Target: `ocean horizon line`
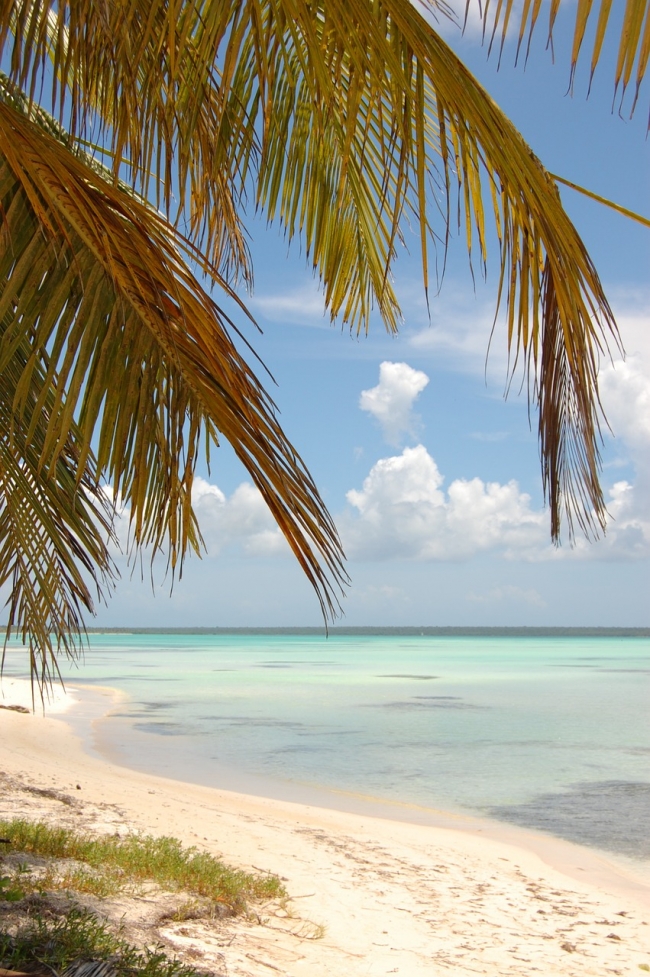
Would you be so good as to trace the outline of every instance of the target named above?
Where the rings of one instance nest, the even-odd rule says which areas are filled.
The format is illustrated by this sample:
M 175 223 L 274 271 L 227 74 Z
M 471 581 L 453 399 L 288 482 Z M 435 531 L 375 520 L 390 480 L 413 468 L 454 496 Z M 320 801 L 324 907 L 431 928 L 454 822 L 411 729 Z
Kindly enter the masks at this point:
M 88 635 L 101 634 L 161 634 L 184 635 L 294 635 L 391 636 L 408 636 L 511 637 L 650 637 L 650 627 L 545 626 L 375 626 L 334 626 L 327 629 L 323 626 L 302 627 L 298 626 L 281 627 L 277 626 L 259 627 L 246 626 L 192 627 L 90 627 L 85 630 Z

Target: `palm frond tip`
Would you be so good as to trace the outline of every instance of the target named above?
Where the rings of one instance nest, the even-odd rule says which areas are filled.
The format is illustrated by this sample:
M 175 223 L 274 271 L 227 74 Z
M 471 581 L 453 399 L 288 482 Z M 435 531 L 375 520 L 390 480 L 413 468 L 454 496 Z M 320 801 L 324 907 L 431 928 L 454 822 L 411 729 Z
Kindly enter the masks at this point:
M 650 3 L 646 0 L 626 0 L 615 6 L 609 0 L 570 0 L 574 13 L 574 25 L 570 61 L 570 84 L 572 89 L 578 64 L 583 59 L 589 58 L 589 87 L 602 56 L 606 38 L 618 42 L 613 81 L 614 96 L 618 95 L 621 107 L 629 88 L 633 89 L 630 114 L 634 112 L 647 69 L 650 52 Z M 536 31 L 545 6 L 548 10 L 547 43 L 552 44 L 561 7 L 569 7 L 569 0 L 555 0 L 546 6 L 538 2 L 521 4 L 513 0 L 503 0 L 496 4 L 479 0 L 467 0 L 466 11 L 474 4 L 478 7 L 484 23 L 484 33 L 489 36 L 490 49 L 496 46 L 502 52 L 507 38 L 513 35 L 517 38 L 517 58 L 523 52 L 528 56 L 533 35 Z M 588 37 L 592 37 L 590 45 L 585 43 Z

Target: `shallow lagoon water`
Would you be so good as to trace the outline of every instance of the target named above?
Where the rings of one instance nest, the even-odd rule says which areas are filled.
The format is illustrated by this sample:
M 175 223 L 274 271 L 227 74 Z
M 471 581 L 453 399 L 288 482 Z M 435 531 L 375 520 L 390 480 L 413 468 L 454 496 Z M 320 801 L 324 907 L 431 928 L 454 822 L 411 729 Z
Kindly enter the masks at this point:
M 386 801 L 494 817 L 637 859 L 650 859 L 650 639 L 620 637 L 463 637 L 331 635 L 197 635 L 91 635 L 91 646 L 80 669 L 65 666 L 66 682 L 112 686 L 125 693 L 121 703 L 101 725 L 101 749 L 134 768 L 213 786 L 241 788 L 247 776 L 275 784 L 279 795 L 291 798 L 293 789 L 310 785 L 374 797 Z M 16 674 L 25 666 L 22 654 L 11 650 L 6 670 Z

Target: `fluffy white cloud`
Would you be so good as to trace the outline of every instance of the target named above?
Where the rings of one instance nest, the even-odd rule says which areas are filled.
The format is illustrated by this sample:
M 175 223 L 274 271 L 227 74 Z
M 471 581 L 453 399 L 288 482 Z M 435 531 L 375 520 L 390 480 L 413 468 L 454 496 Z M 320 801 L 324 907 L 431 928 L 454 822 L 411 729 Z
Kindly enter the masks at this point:
M 193 481 L 192 502 L 207 549 L 207 556 L 217 555 L 223 548 L 235 546 L 245 553 L 254 556 L 286 555 L 290 552 L 284 537 L 278 528 L 258 489 L 246 482 L 239 485 L 229 497 L 216 485 L 197 475 Z M 114 530 L 118 545 L 109 544 L 115 558 L 126 555 L 129 551 L 130 533 L 130 508 L 118 501 L 114 522 Z M 111 500 L 113 493 L 109 486 L 103 490 Z
M 453 480 L 446 494 L 442 488 L 444 480 L 434 460 L 423 445 L 403 450 L 401 455 L 380 460 L 373 466 L 361 489 L 348 491 L 347 499 L 357 514 L 348 513 L 340 522 L 345 547 L 352 558 L 360 559 L 462 560 L 482 551 L 499 548 L 507 557 L 540 551 L 546 547 L 546 519 L 543 513 L 531 510 L 529 497 L 512 481 L 505 485 L 484 482 L 479 478 Z
M 466 47 L 468 40 L 476 45 L 484 43 L 484 34 L 488 42 L 493 28 L 495 11 L 501 6 L 486 4 L 484 0 L 450 0 L 445 0 L 447 14 L 421 3 L 415 3 L 419 10 L 434 26 L 437 31 L 453 45 L 457 46 L 461 39 L 461 33 Z M 514 0 L 512 18 L 520 14 L 522 0 Z M 506 39 L 506 45 L 513 46 L 516 42 L 516 35 L 514 31 Z M 484 13 L 487 9 L 488 16 L 486 28 L 484 32 Z M 497 40 L 500 44 L 500 32 Z
M 414 402 L 430 381 L 428 376 L 421 371 L 415 370 L 407 364 L 385 361 L 380 364 L 379 381 L 378 386 L 361 392 L 359 403 L 360 408 L 375 417 L 380 424 L 386 441 L 392 445 L 398 445 L 402 435 L 413 433 L 417 419 L 412 410 Z
M 192 500 L 209 555 L 213 555 L 229 544 L 239 544 L 245 552 L 251 555 L 264 556 L 288 553 L 288 547 L 260 493 L 252 484 L 244 482 L 228 497 L 215 485 L 200 477 L 196 477 L 193 486 Z
M 603 558 L 641 558 L 650 556 L 650 500 L 648 496 L 648 480 L 647 473 L 643 477 L 639 476 L 634 485 L 624 481 L 616 483 L 609 490 L 608 512 L 609 516 L 606 538 L 596 545 L 596 556 Z
M 634 308 L 617 312 L 617 319 L 627 355 L 625 360 L 619 356 L 604 363 L 599 374 L 599 386 L 602 403 L 614 436 L 614 444 L 623 458 L 635 468 L 635 482 L 619 481 L 609 489 L 608 508 L 610 515 L 606 540 L 598 546 L 604 556 L 646 556 L 650 554 L 650 312 L 647 301 Z
M 641 533 L 645 541 L 646 548 L 650 553 L 650 373 L 643 361 L 643 357 L 636 355 L 625 361 L 618 360 L 604 368 L 600 375 L 600 392 L 606 414 L 622 452 L 634 466 L 636 474 L 633 486 L 626 481 L 615 484 L 611 490 L 612 499 L 609 509 L 612 516 L 610 534 L 620 537 L 623 530 Z
M 647 458 L 646 452 L 650 445 L 650 376 L 644 367 L 641 357 L 632 356 L 625 361 L 618 359 L 601 370 L 599 377 L 599 387 L 605 411 L 615 437 L 622 439 L 639 462 L 643 463 Z
M 122 554 L 128 553 L 130 537 L 129 533 L 130 527 L 130 508 L 124 505 L 119 495 L 114 507 L 113 524 L 113 538 L 108 540 L 108 549 L 114 559 L 118 560 Z M 108 485 L 103 485 L 102 491 L 112 505 L 114 502 L 114 492 L 112 486 Z
M 445 0 L 451 16 L 446 16 L 439 12 L 436 19 L 436 26 L 438 30 L 446 39 L 454 40 L 460 37 L 461 29 L 463 30 L 465 37 L 480 42 L 483 36 L 483 18 L 482 14 L 483 4 L 476 0 L 470 0 L 469 4 L 464 0 Z
M 338 519 L 346 551 L 353 560 L 392 560 L 450 561 L 467 560 L 480 553 L 491 551 L 504 558 L 538 562 L 570 559 L 587 560 L 627 560 L 647 557 L 650 553 L 650 522 L 647 497 L 638 499 L 639 486 L 623 481 L 616 483 L 608 492 L 608 523 L 605 537 L 593 543 L 578 536 L 573 546 L 566 544 L 557 548 L 550 543 L 548 512 L 531 508 L 530 498 L 514 480 L 507 483 L 485 482 L 479 478 L 453 480 L 445 492 L 444 480 L 434 460 L 423 445 L 404 450 L 400 455 L 382 459 L 375 464 L 364 481 L 362 489 L 349 491 L 346 496 L 351 508 Z

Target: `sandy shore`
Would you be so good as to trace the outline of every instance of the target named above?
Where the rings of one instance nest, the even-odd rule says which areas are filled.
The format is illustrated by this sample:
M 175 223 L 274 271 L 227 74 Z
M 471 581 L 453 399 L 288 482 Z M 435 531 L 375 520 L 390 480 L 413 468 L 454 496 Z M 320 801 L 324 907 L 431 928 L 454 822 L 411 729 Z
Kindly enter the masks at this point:
M 203 847 L 234 865 L 271 871 L 284 877 L 291 899 L 287 907 L 256 920 L 229 921 L 217 938 L 190 921 L 165 936 L 172 945 L 191 951 L 197 965 L 230 977 L 259 977 L 275 973 L 291 977 L 363 977 L 392 974 L 408 977 L 444 975 L 585 975 L 638 974 L 650 966 L 650 890 L 583 849 L 541 839 L 527 845 L 525 832 L 504 837 L 397 822 L 222 791 L 141 774 L 88 756 L 64 718 L 72 700 L 59 695 L 43 714 L 27 715 L 0 708 L 0 817 L 21 815 L 87 826 L 97 831 L 133 830 L 175 835 L 187 843 Z M 26 689 L 18 680 L 4 681 L 0 705 L 25 702 Z M 93 692 L 98 711 L 111 692 Z

